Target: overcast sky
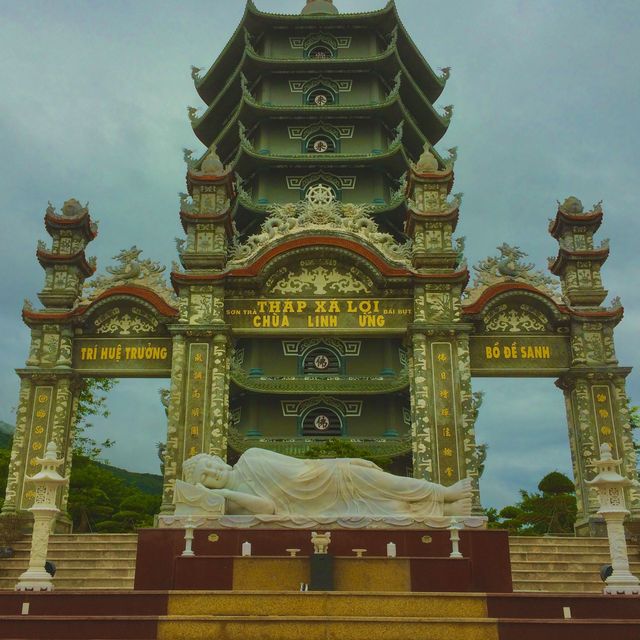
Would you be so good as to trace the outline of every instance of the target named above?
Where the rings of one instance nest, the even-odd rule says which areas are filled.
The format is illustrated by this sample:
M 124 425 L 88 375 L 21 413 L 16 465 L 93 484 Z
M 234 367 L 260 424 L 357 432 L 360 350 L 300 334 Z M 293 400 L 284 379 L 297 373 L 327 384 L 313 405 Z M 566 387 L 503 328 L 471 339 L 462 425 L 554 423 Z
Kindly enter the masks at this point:
M 70 196 L 89 202 L 93 218 L 101 221 L 100 232 L 87 254 L 97 256 L 101 271 L 120 249 L 135 244 L 148 256 L 169 266 L 176 256 L 173 238 L 180 234 L 177 192 L 184 190 L 183 146 L 204 151 L 190 129 L 185 106 L 202 106 L 190 78 L 190 65 L 209 68 L 233 32 L 245 8 L 242 0 L 182 0 L 0 1 L 0 214 L 2 222 L 0 313 L 0 419 L 12 422 L 19 383 L 13 370 L 25 363 L 29 336 L 19 317 L 24 297 L 34 300 L 44 281 L 34 254 L 38 238 L 47 239 L 42 220 L 48 199 L 58 207 Z M 637 233 L 640 197 L 640 1 L 594 1 L 397 0 L 398 10 L 413 39 L 434 68 L 452 66 L 452 76 L 437 106 L 455 104 L 454 121 L 438 149 L 459 146 L 455 190 L 465 192 L 458 234 L 467 236 L 467 254 L 471 264 L 493 253 L 502 242 L 518 245 L 543 269 L 558 247 L 547 231 L 548 219 L 555 215 L 556 201 L 575 194 L 588 206 L 602 198 L 606 217 L 599 237 L 611 237 L 611 256 L 602 273 L 607 289 L 622 298 L 626 315 L 616 334 L 621 365 L 636 365 L 640 354 Z M 489 456 L 481 487 L 485 505 L 501 506 L 515 501 L 519 488 L 533 489 L 544 474 L 555 469 L 571 473 L 563 399 L 551 380 L 474 380 L 474 389 L 487 391 L 477 427 L 478 441 L 489 443 Z M 109 453 L 110 462 L 136 471 L 159 471 L 153 443 L 164 438 L 165 418 L 157 393 L 163 381 L 123 381 L 111 398 L 112 418 L 96 427 L 96 437 L 114 437 L 118 444 Z M 255 0 L 260 9 L 297 14 L 305 0 Z M 384 0 L 335 0 L 341 12 L 380 9 Z M 640 381 L 635 371 L 628 380 L 631 399 L 640 404 Z

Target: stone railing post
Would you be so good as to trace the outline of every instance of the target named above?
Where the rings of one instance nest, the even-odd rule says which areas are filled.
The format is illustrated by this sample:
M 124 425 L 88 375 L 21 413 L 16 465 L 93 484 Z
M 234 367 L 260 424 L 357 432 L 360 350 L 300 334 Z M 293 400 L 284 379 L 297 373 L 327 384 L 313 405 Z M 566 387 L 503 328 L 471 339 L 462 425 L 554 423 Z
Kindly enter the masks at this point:
M 624 493 L 624 489 L 630 487 L 634 482 L 620 475 L 617 471 L 622 460 L 614 460 L 611 453 L 611 446 L 607 443 L 603 443 L 600 448 L 600 460 L 594 462 L 594 466 L 600 471 L 594 479 L 585 483 L 598 491 L 600 506 L 598 513 L 605 519 L 609 543 L 613 573 L 606 580 L 605 594 L 631 594 L 640 595 L 640 580 L 630 573 L 629 562 L 623 523 L 626 516 L 630 513 L 626 508 Z
M 29 565 L 27 571 L 21 575 L 15 589 L 19 591 L 50 591 L 54 589 L 52 577 L 45 569 L 49 538 L 53 521 L 60 511 L 56 505 L 56 496 L 58 487 L 68 484 L 68 479 L 64 478 L 58 473 L 57 468 L 64 463 L 64 459 L 57 459 L 57 446 L 53 441 L 48 444 L 44 458 L 37 458 L 37 463 L 42 465 L 42 470 L 32 477 L 27 477 L 26 481 L 35 484 L 35 497 L 33 506 L 27 510 L 33 513 L 34 519 Z

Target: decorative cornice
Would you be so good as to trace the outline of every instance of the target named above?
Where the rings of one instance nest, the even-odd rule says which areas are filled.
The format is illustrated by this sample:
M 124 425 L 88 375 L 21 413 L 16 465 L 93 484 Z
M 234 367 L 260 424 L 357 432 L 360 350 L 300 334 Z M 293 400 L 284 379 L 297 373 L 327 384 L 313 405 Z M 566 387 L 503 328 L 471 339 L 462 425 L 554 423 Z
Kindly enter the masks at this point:
M 337 394 L 353 394 L 374 395 L 401 391 L 409 386 L 408 374 L 387 377 L 383 376 L 253 376 L 240 369 L 233 369 L 231 373 L 231 379 L 238 387 L 251 392 L 266 394 L 305 394 L 317 392 Z
M 164 298 L 159 295 L 154 291 L 142 286 L 122 285 L 116 286 L 101 293 L 88 304 L 80 304 L 72 310 L 59 313 L 44 312 L 23 308 L 22 317 L 25 323 L 58 322 L 69 321 L 84 316 L 89 312 L 99 303 L 116 296 L 128 296 L 141 299 L 151 305 L 159 314 L 168 318 L 177 318 L 179 314 L 178 309 L 167 303 Z
M 571 215 L 566 213 L 559 208 L 555 219 L 551 220 L 549 224 L 549 232 L 554 238 L 559 239 L 567 228 L 584 227 L 591 228 L 594 233 L 600 226 L 604 215 L 602 210 L 590 212 L 578 215 Z
M 610 249 L 607 243 L 605 246 L 597 249 L 578 251 L 571 251 L 560 247 L 558 255 L 555 259 L 549 258 L 549 270 L 555 275 L 561 275 L 569 262 L 578 261 L 588 261 L 602 265 L 608 259 Z
M 44 216 L 45 227 L 49 235 L 53 236 L 55 230 L 77 230 L 81 232 L 88 243 L 96 238 L 98 234 L 97 223 L 92 221 L 87 208 L 83 207 L 82 212 L 79 216 L 69 217 L 57 214 L 50 203 Z
M 381 256 L 358 241 L 336 236 L 320 235 L 314 235 L 290 238 L 270 248 L 246 266 L 228 269 L 227 271 L 212 274 L 172 272 L 171 279 L 176 292 L 180 285 L 187 285 L 199 283 L 205 284 L 221 282 L 227 279 L 242 278 L 253 278 L 258 276 L 269 262 L 278 256 L 293 250 L 308 247 L 328 246 L 347 250 L 357 254 L 374 266 L 381 275 L 392 278 L 405 278 L 415 276 L 415 272 L 405 267 L 398 267 L 390 264 Z
M 250 448 L 262 448 L 292 456 L 304 457 L 308 449 L 322 444 L 322 439 L 317 437 L 311 438 L 279 438 L 257 437 L 245 437 L 233 427 L 229 431 L 229 446 L 240 454 Z M 410 435 L 396 438 L 340 438 L 367 452 L 369 458 L 387 458 L 403 455 L 411 451 L 412 443 Z
M 248 238 L 246 242 L 236 244 L 232 249 L 232 258 L 228 266 L 238 268 L 255 261 L 258 255 L 271 245 L 296 235 L 322 234 L 329 230 L 349 236 L 353 235 L 354 239 L 363 240 L 383 256 L 389 263 L 409 268 L 411 256 L 411 242 L 400 244 L 389 234 L 381 232 L 370 215 L 372 209 L 369 205 L 343 203 L 332 200 L 324 202 L 313 202 L 307 200 L 283 205 L 275 205 L 270 208 L 270 215 L 263 223 L 259 233 Z
M 556 309 L 559 314 L 568 314 L 574 312 L 567 306 L 560 303 L 546 291 L 541 290 L 529 283 L 509 281 L 507 282 L 500 282 L 486 288 L 482 292 L 474 301 L 464 302 L 462 307 L 463 315 L 470 316 L 481 313 L 490 301 L 500 294 L 515 292 L 528 292 L 533 293 L 547 300 L 550 305 Z

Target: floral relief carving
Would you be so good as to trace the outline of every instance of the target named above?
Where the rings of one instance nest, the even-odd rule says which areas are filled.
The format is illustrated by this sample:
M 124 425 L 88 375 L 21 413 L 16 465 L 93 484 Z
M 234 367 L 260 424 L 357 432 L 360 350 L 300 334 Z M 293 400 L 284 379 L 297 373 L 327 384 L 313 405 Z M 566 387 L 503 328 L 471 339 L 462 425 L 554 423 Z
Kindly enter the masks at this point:
M 183 435 L 184 423 L 181 419 L 184 396 L 183 390 L 184 386 L 184 372 L 186 347 L 184 338 L 180 335 L 174 337 L 173 346 L 171 385 L 168 407 L 167 438 L 164 459 L 163 509 L 171 508 L 173 497 L 173 491 L 178 472 L 178 462 L 179 442 Z
M 109 335 L 118 334 L 124 336 L 129 335 L 155 332 L 158 327 L 158 320 L 141 309 L 135 307 L 129 312 L 123 313 L 121 309 L 117 308 L 112 309 L 106 312 L 95 319 L 94 324 L 97 334 L 105 334 Z
M 488 331 L 518 333 L 519 332 L 544 332 L 549 330 L 549 322 L 545 314 L 527 304 L 522 304 L 515 306 L 511 306 L 505 303 L 499 305 L 488 312 L 484 319 L 485 326 Z
M 321 295 L 328 293 L 337 293 L 348 294 L 365 293 L 369 291 L 369 287 L 364 283 L 360 281 L 351 273 L 341 271 L 335 268 L 327 268 L 323 266 L 318 266 L 314 268 L 303 267 L 296 272 L 290 272 L 272 287 L 272 292 L 284 294 L 296 294 L 303 293 Z
M 603 363 L 605 359 L 605 353 L 601 330 L 584 331 L 584 344 L 586 348 L 587 363 Z M 596 325 L 590 328 L 596 329 Z
M 211 436 L 209 446 L 210 453 L 225 457 L 227 448 L 228 406 L 228 389 L 230 378 L 230 367 L 229 348 L 225 336 L 217 336 L 214 340 L 212 355 L 212 360 L 211 381 L 212 379 L 210 412 L 211 418 Z
M 425 294 L 425 309 L 426 319 L 429 321 L 445 321 L 451 319 L 451 294 L 448 292 L 430 292 L 430 291 Z
M 429 383 L 429 376 L 426 338 L 422 335 L 415 335 L 410 360 L 410 387 L 412 403 L 412 442 L 414 473 L 415 477 L 431 477 L 433 473 L 432 438 L 429 415 L 430 405 L 429 399 L 431 391 Z

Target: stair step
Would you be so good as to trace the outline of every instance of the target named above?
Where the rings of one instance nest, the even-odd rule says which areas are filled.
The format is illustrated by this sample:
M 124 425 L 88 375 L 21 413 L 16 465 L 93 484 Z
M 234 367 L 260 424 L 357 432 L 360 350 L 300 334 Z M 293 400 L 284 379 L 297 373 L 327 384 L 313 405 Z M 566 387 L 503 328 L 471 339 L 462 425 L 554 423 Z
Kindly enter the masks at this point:
M 512 570 L 512 576 L 514 581 L 529 580 L 529 581 L 548 580 L 555 582 L 586 580 L 600 580 L 599 572 L 583 571 L 568 571 L 552 572 L 543 570 L 541 571 L 534 571 Z
M 67 558 L 94 558 L 98 556 L 101 558 L 125 558 L 135 562 L 136 554 L 136 549 L 121 551 L 112 547 L 112 546 L 107 549 L 82 550 L 78 550 L 71 547 L 66 549 L 54 548 L 49 548 L 47 555 L 50 557 Z M 23 558 L 29 558 L 29 551 L 25 550 L 14 550 L 16 552 L 14 557 Z M 0 559 L 1 564 L 3 559 Z
M 511 564 L 512 571 L 518 570 L 521 571 L 551 571 L 551 572 L 572 570 L 575 571 L 583 571 L 587 572 L 594 571 L 599 572 L 600 568 L 603 564 L 610 564 L 610 562 L 579 562 L 562 560 L 534 561 L 518 561 L 512 559 Z M 640 563 L 630 563 L 630 569 L 632 573 L 636 572 L 640 572 Z
M 64 568 L 70 568 L 97 569 L 117 569 L 133 567 L 135 563 L 130 559 L 117 557 L 111 558 L 69 558 L 64 560 Z M 28 557 L 22 558 L 15 557 L 10 559 L 4 559 L 0 560 L 0 573 L 5 569 L 9 570 L 16 567 L 24 567 L 28 565 Z M 57 563 L 58 557 L 47 555 L 52 562 Z
M 595 562 L 603 561 L 611 557 L 609 552 L 570 552 L 552 553 L 523 551 L 525 552 L 514 552 L 510 553 L 511 560 L 541 560 L 545 558 L 549 558 L 561 560 L 565 558 L 569 561 L 575 561 L 592 560 Z
M 286 640 L 290 639 L 321 640 L 328 638 L 348 638 L 352 640 L 405 640 L 411 636 L 425 640 L 441 640 L 448 637 L 457 640 L 494 640 L 497 636 L 497 621 L 490 619 L 375 617 L 337 617 L 257 616 L 246 619 L 233 616 L 171 616 L 159 619 L 157 640 L 201 640 L 205 638 L 224 638 L 228 640 Z
M 484 594 L 420 594 L 389 592 L 382 593 L 376 592 L 259 592 L 255 591 L 241 592 L 218 591 L 214 592 L 173 592 L 169 598 L 168 611 L 169 616 L 260 616 L 268 612 L 270 616 L 289 616 L 293 611 L 297 616 L 356 617 L 375 617 L 394 618 L 398 617 L 443 618 L 455 617 L 464 618 L 481 618 L 487 616 L 486 601 Z
M 552 544 L 559 543 L 570 545 L 583 545 L 590 546 L 599 544 L 608 545 L 608 537 L 586 537 L 564 536 L 524 536 L 510 535 L 509 539 L 510 543 L 522 543 L 529 544 L 530 542 L 541 543 L 548 543 Z
M 119 542 L 97 541 L 93 542 L 89 541 L 81 541 L 77 542 L 64 540 L 66 541 L 60 541 L 54 544 L 49 544 L 49 548 L 54 549 L 78 549 L 82 550 L 103 549 L 107 550 L 112 549 L 133 550 L 137 549 L 137 542 Z M 17 550 L 30 550 L 30 543 L 19 542 L 11 546 Z
M 520 545 L 516 547 L 510 547 L 510 553 L 536 553 L 555 554 L 578 553 L 609 554 L 609 547 L 594 547 L 592 548 L 581 545 L 574 548 L 572 547 L 565 547 L 554 545 L 553 546 L 533 545 L 528 546 Z
M 547 580 L 541 580 L 531 581 L 521 580 L 519 581 L 514 581 L 513 587 L 515 592 L 544 592 L 567 593 L 603 593 L 604 584 L 600 581 L 584 581 L 586 580 L 571 581 L 567 580 L 558 582 Z

